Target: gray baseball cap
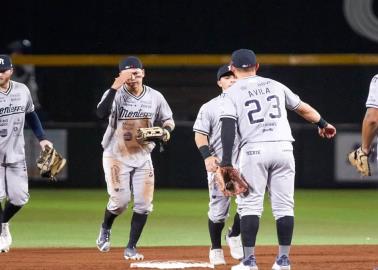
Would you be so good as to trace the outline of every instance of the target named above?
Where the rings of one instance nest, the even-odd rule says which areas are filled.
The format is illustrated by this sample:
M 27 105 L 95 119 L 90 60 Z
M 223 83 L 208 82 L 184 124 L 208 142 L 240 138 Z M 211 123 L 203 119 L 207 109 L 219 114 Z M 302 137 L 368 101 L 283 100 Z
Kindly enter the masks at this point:
M 10 57 L 7 55 L 0 55 L 0 71 L 5 71 L 10 69 L 13 68 L 12 62 Z

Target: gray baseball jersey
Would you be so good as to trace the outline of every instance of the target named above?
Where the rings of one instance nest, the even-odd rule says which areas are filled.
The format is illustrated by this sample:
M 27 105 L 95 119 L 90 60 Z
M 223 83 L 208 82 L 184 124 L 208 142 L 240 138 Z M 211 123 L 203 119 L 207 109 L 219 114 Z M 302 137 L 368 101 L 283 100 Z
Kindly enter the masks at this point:
M 372 78 L 369 89 L 369 94 L 366 103 L 366 107 L 369 107 L 378 108 L 378 74 Z
M 284 85 L 272 79 L 261 77 L 256 75 L 237 80 L 237 82 L 228 89 L 228 93 L 223 100 L 221 117 L 229 117 L 237 120 L 241 145 L 250 142 L 281 141 L 294 141 L 292 135 L 285 108 L 295 110 L 300 104 L 300 98 Z
M 24 139 L 24 132 L 23 132 L 25 120 L 25 114 L 34 111 L 34 107 L 30 92 L 26 85 L 11 80 L 8 90 L 5 92 L 0 92 L 0 158 L 1 162 L 10 163 L 14 163 L 25 160 Z
M 241 139 L 241 145 L 239 165 L 240 171 L 252 189 L 246 197 L 239 197 L 238 204 L 238 211 L 241 216 L 250 215 L 262 216 L 264 197 L 266 187 L 269 191 L 273 214 L 276 220 L 284 216 L 294 216 L 294 188 L 295 166 L 292 143 L 293 139 L 287 116 L 286 109 L 295 110 L 300 104 L 300 98 L 284 85 L 274 80 L 258 76 L 251 76 L 239 80 L 228 89 L 228 94 L 223 100 L 221 117 L 227 117 L 236 119 L 238 127 L 238 132 Z
M 167 121 L 173 122 L 171 109 L 162 94 L 150 87 L 144 85 L 142 94 L 139 96 L 135 96 L 131 93 L 123 86 L 116 93 L 109 118 L 109 123 L 103 138 L 102 143 L 104 150 L 104 156 L 121 158 L 126 165 L 138 167 L 145 163 L 149 158 L 151 152 L 155 145 L 153 142 L 147 143 L 142 145 L 136 141 L 136 132 L 138 128 L 143 128 L 157 125 L 160 126 Z M 104 100 L 109 90 L 104 93 L 100 103 Z
M 208 136 L 209 144 L 210 151 L 212 155 L 217 157 L 221 160 L 223 152 L 221 140 L 221 120 L 220 122 L 221 108 L 220 108 L 224 96 L 228 94 L 223 93 L 222 94 L 214 98 L 201 106 L 195 122 L 193 127 L 193 131 Z M 239 141 L 236 137 L 234 145 L 233 158 L 232 160 L 233 164 L 236 164 L 237 154 Z

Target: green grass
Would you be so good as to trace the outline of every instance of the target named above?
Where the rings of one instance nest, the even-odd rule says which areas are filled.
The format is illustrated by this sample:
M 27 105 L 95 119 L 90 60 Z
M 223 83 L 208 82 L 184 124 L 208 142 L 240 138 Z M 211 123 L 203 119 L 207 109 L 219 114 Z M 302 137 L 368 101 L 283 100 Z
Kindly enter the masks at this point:
M 11 222 L 11 230 L 14 241 L 13 247 L 94 247 L 99 228 L 107 201 L 107 195 L 105 190 L 45 190 L 35 189 L 30 191 L 31 195 L 31 200 L 15 217 Z M 376 190 L 296 190 L 296 220 L 293 244 L 378 244 L 378 195 Z M 208 190 L 155 190 L 154 211 L 149 218 L 138 246 L 204 245 L 209 245 L 207 226 Z M 269 202 L 266 200 L 265 211 L 261 220 L 257 243 L 259 245 L 271 245 L 276 243 L 275 223 L 271 213 Z M 129 208 L 123 215 L 116 219 L 112 232 L 112 246 L 124 246 L 128 237 L 131 212 Z M 226 226 L 232 223 L 229 219 Z M 236 210 L 234 205 L 232 213 Z

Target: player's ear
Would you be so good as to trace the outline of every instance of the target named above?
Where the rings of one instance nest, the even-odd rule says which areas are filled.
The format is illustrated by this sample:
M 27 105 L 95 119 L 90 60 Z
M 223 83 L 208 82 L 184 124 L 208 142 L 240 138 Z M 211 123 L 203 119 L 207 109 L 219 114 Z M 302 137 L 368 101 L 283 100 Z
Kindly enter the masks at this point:
M 140 70 L 142 71 L 142 77 L 145 77 L 145 70 L 144 69 Z
M 222 84 L 220 80 L 219 81 L 218 79 L 217 84 L 220 88 L 222 88 Z
M 259 68 L 259 63 L 256 63 L 255 69 L 256 73 Z

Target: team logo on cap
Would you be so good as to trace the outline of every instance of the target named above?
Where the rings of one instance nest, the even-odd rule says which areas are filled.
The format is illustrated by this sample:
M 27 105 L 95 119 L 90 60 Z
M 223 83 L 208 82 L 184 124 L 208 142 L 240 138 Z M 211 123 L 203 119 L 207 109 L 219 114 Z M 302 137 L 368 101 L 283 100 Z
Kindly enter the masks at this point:
M 4 59 L 2 58 L 0 58 L 0 64 L 4 65 Z

